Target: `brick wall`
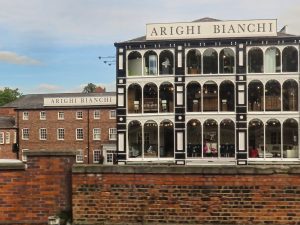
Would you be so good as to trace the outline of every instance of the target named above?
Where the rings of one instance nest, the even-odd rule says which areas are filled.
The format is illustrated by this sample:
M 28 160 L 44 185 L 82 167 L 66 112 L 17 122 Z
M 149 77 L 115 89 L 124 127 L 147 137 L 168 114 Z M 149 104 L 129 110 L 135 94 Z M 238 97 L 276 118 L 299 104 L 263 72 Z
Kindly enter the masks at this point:
M 73 215 L 75 224 L 188 224 L 300 224 L 300 167 L 285 166 L 227 167 L 182 167 L 121 166 L 117 167 L 99 166 L 86 166 L 74 165 L 73 170 Z
M 71 210 L 71 167 L 75 161 L 74 152 L 58 152 L 28 152 L 27 170 L 22 162 L 8 163 L 0 163 L 0 224 L 47 224 L 48 216 L 55 215 L 62 210 Z
M 14 142 L 15 136 L 17 133 L 17 129 L 4 128 L 0 128 L 0 133 L 3 133 L 4 138 L 4 142 L 2 143 L 0 143 L 0 159 L 16 159 L 17 157 L 17 153 L 13 151 L 14 147 Z M 6 137 L 9 132 L 9 139 L 6 139 Z

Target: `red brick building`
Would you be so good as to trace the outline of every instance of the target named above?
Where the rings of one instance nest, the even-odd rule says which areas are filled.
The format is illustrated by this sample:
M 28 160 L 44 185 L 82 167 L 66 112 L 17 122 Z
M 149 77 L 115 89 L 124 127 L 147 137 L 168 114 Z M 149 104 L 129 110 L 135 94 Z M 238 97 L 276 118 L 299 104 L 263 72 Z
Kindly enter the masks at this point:
M 0 116 L 0 158 L 3 159 L 9 159 L 16 158 L 17 156 L 17 129 L 15 123 L 15 118 L 12 116 Z
M 18 133 L 16 140 L 19 152 L 18 157 L 26 162 L 26 151 L 30 150 L 47 151 L 51 150 L 55 151 L 60 150 L 64 150 L 77 151 L 76 161 L 79 163 L 98 163 L 102 161 L 105 163 L 113 163 L 113 157 L 116 146 L 116 130 L 115 93 L 68 93 L 46 94 L 34 94 L 26 95 L 17 100 L 2 107 L 2 111 L 13 108 L 15 111 L 15 122 Z M 2 157 L 16 158 L 12 153 L 12 147 L 5 150 L 7 153 L 0 155 Z M 1 129 L 0 131 L 0 143 L 1 141 Z

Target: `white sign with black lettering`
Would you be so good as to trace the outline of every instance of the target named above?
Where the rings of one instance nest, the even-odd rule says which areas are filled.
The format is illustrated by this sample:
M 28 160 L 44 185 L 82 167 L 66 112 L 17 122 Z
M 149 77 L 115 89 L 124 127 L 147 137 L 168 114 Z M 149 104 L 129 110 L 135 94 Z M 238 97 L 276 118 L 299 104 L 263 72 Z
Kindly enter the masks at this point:
M 273 19 L 267 20 L 257 20 L 235 21 L 224 21 L 202 22 L 178 23 L 167 23 L 151 24 L 147 24 L 146 29 L 146 39 L 149 40 L 174 39 L 186 39 L 209 38 L 217 38 L 240 37 L 267 36 L 277 36 L 277 20 Z

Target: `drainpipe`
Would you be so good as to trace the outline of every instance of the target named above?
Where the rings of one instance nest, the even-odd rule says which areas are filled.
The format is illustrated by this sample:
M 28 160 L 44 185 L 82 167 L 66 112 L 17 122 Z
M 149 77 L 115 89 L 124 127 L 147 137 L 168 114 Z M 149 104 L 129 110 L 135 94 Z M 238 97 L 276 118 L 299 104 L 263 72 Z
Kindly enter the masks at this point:
M 87 141 L 88 139 L 87 147 L 88 161 L 88 165 L 90 162 L 90 133 L 89 135 L 90 129 L 90 117 L 89 113 L 90 115 L 90 111 L 89 109 L 87 110 L 88 114 L 87 121 L 88 119 L 87 126 Z

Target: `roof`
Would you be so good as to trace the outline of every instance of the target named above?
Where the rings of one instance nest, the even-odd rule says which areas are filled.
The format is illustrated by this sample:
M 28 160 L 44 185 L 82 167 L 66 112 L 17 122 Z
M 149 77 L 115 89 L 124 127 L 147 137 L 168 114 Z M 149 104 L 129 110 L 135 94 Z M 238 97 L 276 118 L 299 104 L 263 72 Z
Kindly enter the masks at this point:
M 28 109 L 36 109 L 47 108 L 49 107 L 44 107 L 44 98 L 51 98 L 78 97 L 100 97 L 111 96 L 115 96 L 115 92 L 105 92 L 103 93 L 63 93 L 43 94 L 31 94 L 25 95 L 14 101 L 9 103 L 2 106 L 4 108 Z M 62 108 L 83 108 L 90 107 L 92 106 L 65 106 Z M 96 107 L 98 106 L 94 106 L 92 107 Z
M 0 128 L 15 128 L 15 119 L 14 117 L 6 116 L 0 116 Z
M 191 22 L 208 22 L 223 21 L 218 19 L 207 17 L 203 17 L 205 18 L 201 18 L 193 21 Z M 146 41 L 146 36 L 142 36 L 132 39 L 129 40 L 122 43 L 141 42 L 146 42 L 147 40 Z M 277 32 L 277 37 L 292 37 L 297 35 L 295 35 L 289 34 L 284 32 Z

